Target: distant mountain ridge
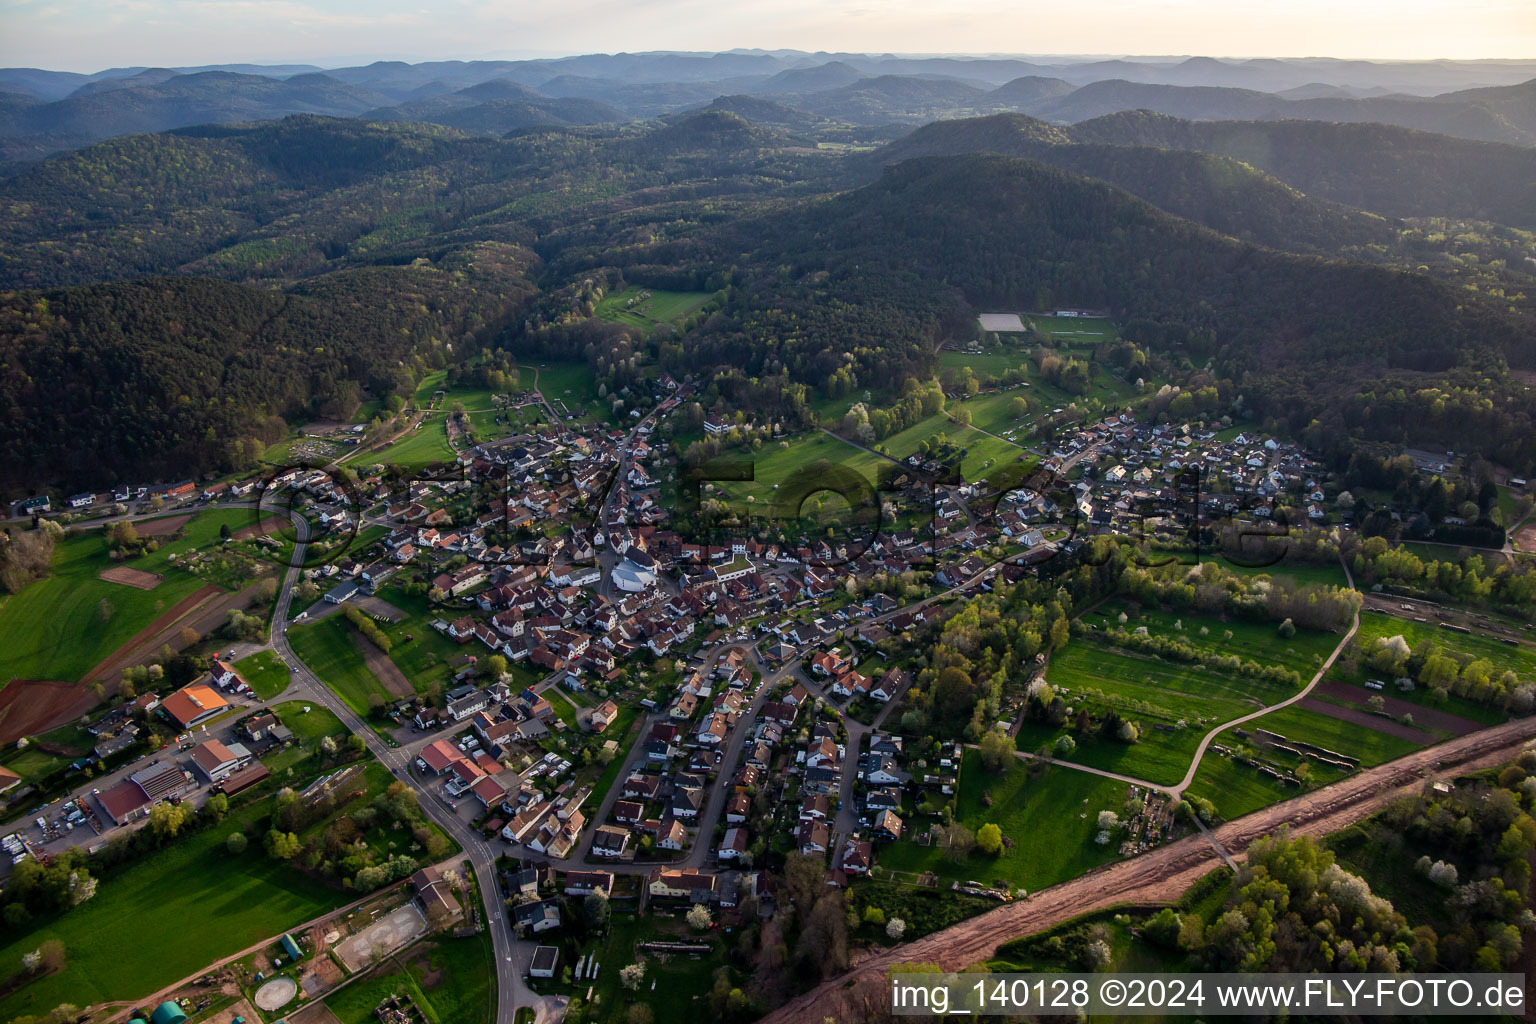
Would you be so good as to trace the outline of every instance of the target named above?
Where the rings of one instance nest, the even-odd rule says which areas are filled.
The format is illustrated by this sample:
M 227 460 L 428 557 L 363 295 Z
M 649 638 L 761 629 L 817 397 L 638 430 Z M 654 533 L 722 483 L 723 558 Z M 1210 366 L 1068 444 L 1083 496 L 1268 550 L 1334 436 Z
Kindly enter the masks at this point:
M 1078 61 L 775 52 L 594 54 L 548 60 L 383 62 L 324 71 L 307 65 L 112 69 L 88 75 L 23 68 L 0 69 L 0 163 L 25 161 L 113 136 L 193 125 L 275 119 L 295 113 L 424 120 L 486 135 L 529 127 L 645 119 L 709 105 L 722 96 L 754 96 L 820 117 L 875 128 L 1012 111 L 1059 123 L 1075 123 L 1137 108 L 1192 120 L 1304 120 L 1381 123 L 1475 140 L 1536 147 L 1536 61 L 1392 62 L 1304 60 L 1130 59 Z M 477 103 L 497 104 L 471 113 Z

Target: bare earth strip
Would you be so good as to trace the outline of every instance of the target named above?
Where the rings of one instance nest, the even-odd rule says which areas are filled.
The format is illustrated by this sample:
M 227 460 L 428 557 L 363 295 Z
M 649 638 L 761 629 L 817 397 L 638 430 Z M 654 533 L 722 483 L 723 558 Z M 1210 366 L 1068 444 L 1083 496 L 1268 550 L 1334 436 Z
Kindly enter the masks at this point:
M 1309 696 L 1299 703 L 1300 707 L 1312 712 L 1412 742 L 1427 744 L 1435 742 L 1436 737 L 1431 733 L 1389 718 L 1373 714 L 1368 710 L 1355 706 L 1343 706 Z
M 77 719 L 98 702 L 95 694 L 85 685 L 57 681 L 12 679 L 0 692 L 0 745 L 10 745 L 22 737 L 39 735 Z
M 153 537 L 163 537 L 172 535 L 179 531 L 182 526 L 193 517 L 189 515 L 169 516 L 145 520 L 140 520 L 134 523 L 135 532 L 142 538 Z
M 889 1013 L 888 970 L 906 963 L 938 964 L 944 970 L 956 970 L 989 959 L 1000 944 L 1114 906 L 1157 906 L 1174 902 L 1193 883 L 1220 863 L 1216 850 L 1205 837 L 1196 834 L 1134 858 L 1112 864 L 909 943 L 875 955 L 761 1018 L 765 1024 L 819 1024 L 828 1017 L 840 1020 L 863 1020 L 873 1011 Z M 1323 835 L 1336 832 L 1375 813 L 1399 796 L 1420 793 L 1426 779 L 1449 768 L 1463 773 L 1511 760 L 1536 733 L 1536 719 L 1520 719 L 1372 768 L 1309 794 L 1276 804 L 1215 829 L 1215 839 L 1240 860 L 1251 842 L 1288 824 L 1293 834 Z
M 1379 694 L 1384 698 L 1384 710 L 1396 717 L 1411 713 L 1416 725 L 1455 736 L 1469 735 L 1483 727 L 1480 723 L 1448 712 L 1415 704 L 1397 697 Z M 1316 694 L 1361 705 L 1372 695 L 1359 688 L 1335 681 L 1330 681 L 1315 689 Z
M 152 590 L 163 580 L 160 575 L 124 566 L 114 566 L 100 572 L 98 577 L 106 581 L 122 584 L 144 590 Z
M 391 694 L 398 697 L 406 697 L 413 696 L 415 692 L 408 680 L 388 656 L 376 646 L 354 630 L 352 636 L 353 642 L 363 657 L 366 666 Z

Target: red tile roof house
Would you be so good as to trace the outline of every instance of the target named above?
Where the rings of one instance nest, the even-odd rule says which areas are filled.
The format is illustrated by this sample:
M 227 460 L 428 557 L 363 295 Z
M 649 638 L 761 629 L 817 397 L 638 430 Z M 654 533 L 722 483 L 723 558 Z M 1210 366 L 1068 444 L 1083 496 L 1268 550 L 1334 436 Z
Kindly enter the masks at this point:
M 419 760 L 425 764 L 427 769 L 436 775 L 441 775 L 451 769 L 455 763 L 465 760 L 464 754 L 448 740 L 437 740 L 425 747 L 419 756 Z

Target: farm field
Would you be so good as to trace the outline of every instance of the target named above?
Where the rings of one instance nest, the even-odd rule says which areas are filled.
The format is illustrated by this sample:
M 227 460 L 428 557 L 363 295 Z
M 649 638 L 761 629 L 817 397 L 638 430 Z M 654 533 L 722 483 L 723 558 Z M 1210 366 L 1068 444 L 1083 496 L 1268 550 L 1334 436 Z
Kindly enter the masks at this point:
M 61 1002 L 88 1003 L 115 1000 L 134 1001 L 221 958 L 344 904 L 351 897 L 314 880 L 287 864 L 267 858 L 255 841 L 243 855 L 231 856 L 225 848 L 225 838 L 240 825 L 250 828 L 266 812 L 265 800 L 227 818 L 223 824 L 180 838 L 167 847 L 101 879 L 97 895 L 88 902 L 19 935 L 11 932 L 0 949 L 0 968 L 8 974 L 17 970 L 21 955 L 52 938 L 65 944 L 67 968 L 0 998 L 0 1018 L 45 1013 Z M 134 922 L 133 942 L 124 945 L 123 923 Z
M 168 563 L 171 556 L 218 540 L 219 526 L 229 524 L 232 530 L 249 523 L 250 512 L 239 509 L 204 510 L 182 528 L 182 536 L 166 543 L 157 551 L 123 563 L 109 561 L 106 535 L 99 530 L 60 540 L 55 546 L 51 576 L 36 582 L 0 603 L 0 635 L 7 639 L 0 647 L 0 685 L 14 677 L 77 681 L 167 611 L 205 585 L 205 581 Z M 118 564 L 163 576 L 162 582 L 149 591 L 97 578 L 100 572 Z M 108 602 L 109 618 L 101 620 L 102 601 Z
M 352 638 L 354 629 L 342 615 L 334 614 L 312 625 L 295 625 L 289 631 L 289 640 L 295 652 L 313 672 L 357 713 L 364 716 L 368 714 L 369 697 L 375 694 L 387 702 L 393 698 L 382 682 L 367 668 Z
M 249 684 L 261 700 L 269 700 L 280 694 L 288 685 L 291 680 L 291 671 L 272 650 L 264 650 L 234 662 L 234 667 Z
M 933 871 L 944 882 L 975 880 L 991 886 L 995 880 L 1005 880 L 1008 886 L 1033 891 L 1081 874 L 1118 857 L 1117 844 L 1097 845 L 1096 815 L 1103 809 L 1120 813 L 1129 793 L 1126 784 L 1066 768 L 1054 767 L 1033 778 L 1031 765 L 1017 759 L 1001 777 L 985 772 L 977 752 L 966 751 L 955 818 L 974 831 L 986 823 L 995 823 L 1014 845 L 995 857 L 975 850 L 962 864 L 952 863 L 939 846 L 920 846 L 912 837 L 881 848 L 876 858 L 879 869 L 907 872 Z M 927 827 L 925 819 L 908 823 L 913 835 Z M 984 794 L 991 794 L 992 807 L 983 806 Z
M 709 292 L 676 292 L 657 289 L 646 289 L 632 285 L 620 292 L 606 296 L 598 302 L 594 313 L 598 318 L 611 322 L 624 324 L 648 330 L 659 323 L 675 323 L 700 308 L 713 297 Z M 646 293 L 650 296 L 646 300 L 639 297 Z
M 324 1003 L 343 1024 L 373 1024 L 377 1019 L 373 1011 L 384 998 L 395 993 L 409 994 L 432 1024 L 452 1024 L 488 1020 L 491 1012 L 491 987 L 494 974 L 490 944 L 486 934 L 462 938 L 439 938 L 416 945 L 391 958 L 370 976 L 350 983 Z
M 1361 759 L 1361 767 L 1373 767 L 1420 749 L 1421 744 L 1292 705 L 1243 725 L 1250 736 L 1248 741 L 1240 740 L 1231 729 L 1220 734 L 1215 742 L 1231 747 L 1251 740 L 1255 727 Z M 1210 800 L 1223 818 L 1231 819 L 1296 795 L 1300 790 L 1262 775 L 1255 769 L 1217 754 L 1212 746 L 1187 792 Z M 1349 774 L 1311 760 L 1269 750 L 1261 752 L 1262 759 L 1290 768 L 1303 763 L 1308 764 L 1308 786 L 1326 785 Z

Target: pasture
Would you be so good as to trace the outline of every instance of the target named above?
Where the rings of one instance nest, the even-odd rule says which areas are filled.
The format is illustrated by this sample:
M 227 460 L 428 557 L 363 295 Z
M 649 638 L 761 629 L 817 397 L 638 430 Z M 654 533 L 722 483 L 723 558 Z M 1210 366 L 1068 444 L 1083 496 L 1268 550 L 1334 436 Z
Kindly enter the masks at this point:
M 445 414 L 436 412 L 428 414 L 419 424 L 389 446 L 366 457 L 368 464 L 376 462 L 411 468 L 419 468 L 435 463 L 452 461 L 458 457 L 448 443 L 445 422 Z

